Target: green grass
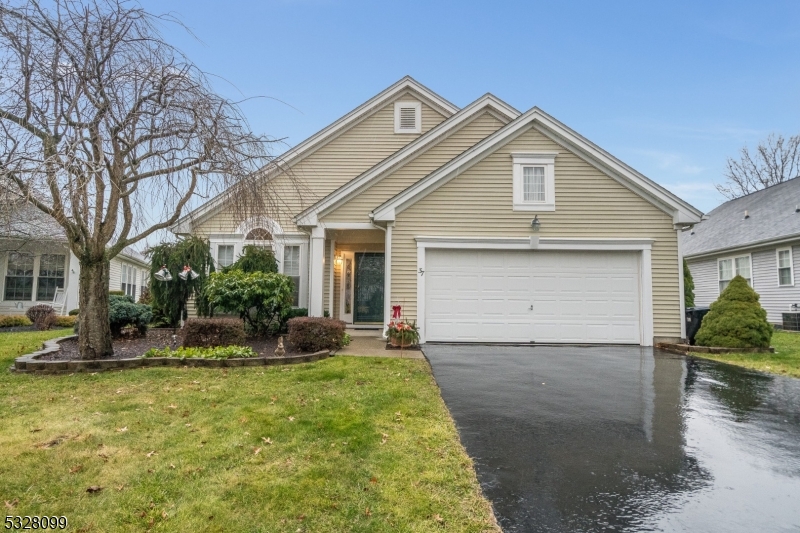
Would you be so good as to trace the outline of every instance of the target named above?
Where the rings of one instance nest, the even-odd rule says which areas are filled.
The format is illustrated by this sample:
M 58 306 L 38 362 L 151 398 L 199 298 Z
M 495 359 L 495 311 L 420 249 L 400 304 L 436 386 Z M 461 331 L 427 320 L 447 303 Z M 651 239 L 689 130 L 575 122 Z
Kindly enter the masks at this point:
M 8 515 L 66 515 L 72 531 L 174 531 L 267 532 L 496 531 L 489 504 L 481 495 L 471 462 L 461 445 L 426 361 L 383 358 L 338 357 L 305 365 L 219 369 L 181 368 L 147 368 L 123 372 L 53 376 L 16 375 L 5 371 L 16 355 L 38 347 L 42 340 L 64 332 L 0 334 L 0 451 L 0 499 Z M 86 493 L 89 486 L 103 487 L 98 493 Z
M 771 344 L 775 349 L 775 353 L 716 354 L 698 353 L 693 353 L 694 356 L 732 364 L 755 370 L 800 378 L 800 333 L 781 331 L 776 331 L 773 335 Z

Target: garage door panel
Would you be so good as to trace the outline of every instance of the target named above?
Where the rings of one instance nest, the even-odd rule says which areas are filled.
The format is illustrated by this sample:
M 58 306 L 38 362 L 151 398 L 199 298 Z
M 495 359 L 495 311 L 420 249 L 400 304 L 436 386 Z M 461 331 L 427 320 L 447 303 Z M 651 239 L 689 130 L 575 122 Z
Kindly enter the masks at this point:
M 638 343 L 640 333 L 638 271 L 638 256 L 628 252 L 588 252 L 453 250 L 428 250 L 426 257 L 426 338 L 431 341 L 536 342 L 619 342 Z

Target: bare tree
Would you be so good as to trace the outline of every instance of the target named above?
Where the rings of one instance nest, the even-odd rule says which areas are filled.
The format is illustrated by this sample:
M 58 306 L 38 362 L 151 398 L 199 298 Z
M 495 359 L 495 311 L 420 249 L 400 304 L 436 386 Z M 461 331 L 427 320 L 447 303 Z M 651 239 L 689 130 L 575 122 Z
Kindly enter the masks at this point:
M 727 159 L 726 184 L 716 184 L 717 190 L 729 199 L 737 198 L 796 177 L 800 176 L 800 135 L 791 137 L 787 140 L 781 135 L 770 134 L 765 141 L 761 142 L 752 155 L 746 146 L 741 149 L 741 155 L 739 161 L 732 158 Z
M 52 0 L 45 5 L 38 1 L 0 0 L 0 183 L 54 219 L 64 230 L 70 249 L 80 259 L 80 357 L 95 358 L 113 354 L 108 317 L 109 260 L 130 245 L 174 224 L 194 197 L 207 197 L 222 192 L 236 197 L 238 208 L 265 215 L 269 195 L 256 171 L 269 162 L 268 139 L 252 134 L 238 104 L 216 94 L 204 73 L 160 36 L 160 25 L 179 22 L 169 16 L 158 17 L 125 0 Z

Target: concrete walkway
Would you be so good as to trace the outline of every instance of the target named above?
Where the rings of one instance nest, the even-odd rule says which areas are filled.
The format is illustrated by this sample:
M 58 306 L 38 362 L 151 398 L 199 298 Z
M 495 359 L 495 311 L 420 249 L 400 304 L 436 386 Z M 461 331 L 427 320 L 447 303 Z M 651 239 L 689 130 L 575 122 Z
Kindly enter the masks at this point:
M 353 336 L 349 345 L 336 353 L 336 356 L 355 356 L 378 357 L 390 357 L 410 359 L 424 359 L 422 352 L 418 350 L 386 350 L 386 342 L 383 338 L 370 336 Z

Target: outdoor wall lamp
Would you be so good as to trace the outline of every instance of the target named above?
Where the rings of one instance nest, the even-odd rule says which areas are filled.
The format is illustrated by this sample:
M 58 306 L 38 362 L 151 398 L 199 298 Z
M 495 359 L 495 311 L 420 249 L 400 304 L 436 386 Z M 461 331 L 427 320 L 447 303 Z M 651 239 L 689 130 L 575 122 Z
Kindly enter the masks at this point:
M 178 275 L 181 279 L 186 280 L 189 278 L 193 281 L 199 277 L 199 274 L 189 267 L 191 266 L 185 265 L 182 271 Z
M 335 256 L 334 263 L 337 266 L 341 266 L 343 262 L 343 258 L 341 254 Z
M 541 225 L 541 223 L 538 218 L 538 215 L 535 215 L 534 219 L 532 220 L 530 225 L 533 232 L 539 232 Z
M 173 278 L 164 264 L 161 269 L 154 274 L 154 278 L 159 281 L 171 281 Z

